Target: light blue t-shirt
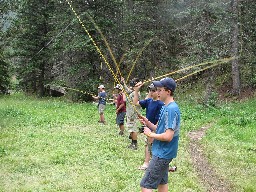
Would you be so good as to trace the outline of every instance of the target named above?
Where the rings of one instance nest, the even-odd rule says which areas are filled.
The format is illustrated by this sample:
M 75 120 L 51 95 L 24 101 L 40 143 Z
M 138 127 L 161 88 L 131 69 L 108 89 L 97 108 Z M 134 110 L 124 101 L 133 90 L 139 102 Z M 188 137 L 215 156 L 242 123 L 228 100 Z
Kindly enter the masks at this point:
M 174 130 L 174 134 L 173 138 L 170 142 L 164 141 L 160 141 L 156 139 L 154 139 L 152 149 L 152 154 L 160 158 L 169 159 L 175 158 L 177 156 L 178 144 L 180 128 L 180 111 L 178 106 L 176 102 L 172 102 L 167 105 L 168 106 L 163 106 L 160 112 L 157 129 L 156 130 L 156 134 L 160 134 L 165 132 L 168 128 Z

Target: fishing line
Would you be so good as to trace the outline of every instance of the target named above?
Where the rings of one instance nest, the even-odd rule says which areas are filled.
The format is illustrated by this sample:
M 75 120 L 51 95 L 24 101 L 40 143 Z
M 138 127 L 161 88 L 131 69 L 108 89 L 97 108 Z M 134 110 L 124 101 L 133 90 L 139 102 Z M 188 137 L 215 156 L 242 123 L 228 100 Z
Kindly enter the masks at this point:
M 109 44 L 106 39 L 102 32 L 98 26 L 95 22 L 93 18 L 87 13 L 86 14 L 86 15 L 91 21 L 101 36 L 104 42 L 107 47 L 111 57 L 117 69 L 117 74 L 118 72 L 121 77 L 122 77 L 122 75 L 119 68 L 116 60 L 110 47 Z
M 62 33 L 64 32 L 62 31 L 64 31 L 74 22 L 69 23 L 64 29 L 63 29 L 54 37 L 43 47 L 33 56 L 35 56 L 41 52 L 44 48 L 48 47 L 49 44 L 54 40 Z
M 145 81 L 142 81 L 145 83 L 153 81 L 151 80 L 154 79 L 152 80 L 159 79 L 165 77 L 169 75 L 175 74 L 182 71 L 197 67 L 205 65 L 212 63 L 217 63 L 219 64 L 226 63 L 232 60 L 236 59 L 236 57 L 231 57 L 229 58 L 225 58 L 217 60 L 205 62 L 195 65 L 190 66 L 174 71 L 160 76 L 150 79 L 149 79 Z M 209 66 L 208 68 L 210 68 Z
M 130 76 L 132 71 L 133 71 L 133 69 L 138 59 L 141 55 L 142 53 L 146 48 L 153 40 L 155 38 L 151 38 L 140 51 L 137 56 L 132 66 L 132 68 L 131 68 L 126 80 L 127 83 L 128 81 Z
M 108 67 L 110 71 L 111 72 L 114 79 L 114 80 L 120 84 L 121 84 L 120 82 L 113 71 L 111 67 L 104 56 L 94 40 L 83 23 L 80 18 L 79 16 L 74 9 L 72 5 L 69 1 L 70 0 L 66 0 L 66 1 L 69 5 L 71 9 L 77 18 L 79 22 L 89 37 L 97 51 L 104 61 L 105 63 Z M 136 108 L 134 104 L 131 102 L 129 103 L 131 103 L 133 107 L 136 112 L 136 113 L 140 114 L 139 113 Z M 126 97 L 128 98 L 128 95 L 124 88 L 122 90 Z
M 128 82 L 130 76 L 132 71 L 133 71 L 134 67 L 137 62 L 137 61 L 142 54 L 142 53 L 146 48 L 154 39 L 158 38 L 161 43 L 162 43 L 167 47 L 164 41 L 158 37 L 153 37 L 155 38 L 151 38 L 148 42 L 146 42 L 144 47 L 142 48 L 137 56 L 131 69 L 127 78 L 126 82 Z
M 160 76 L 153 79 L 157 79 L 168 76 L 169 75 L 177 73 L 181 71 L 187 70 L 192 68 L 201 66 L 206 65 L 210 63 L 215 63 L 220 62 L 220 63 L 212 65 L 194 72 L 183 77 L 177 80 L 180 80 L 199 72 L 207 69 L 213 67 L 222 63 L 225 63 L 231 60 L 235 59 L 235 57 L 230 57 L 232 58 L 227 58 L 206 62 L 191 66 L 175 71 Z M 121 84 L 120 82 L 113 71 L 111 67 L 104 56 L 94 40 L 81 20 L 79 16 L 74 9 L 69 1 L 70 0 L 66 0 L 66 1 L 69 5 L 71 9 L 77 18 L 79 22 L 89 37 L 95 47 L 97 51 L 100 55 L 109 69 L 114 79 L 117 83 Z M 98 27 L 90 16 L 91 15 L 87 14 L 88 17 L 92 19 L 91 20 L 102 37 L 110 52 L 111 56 L 113 60 L 116 65 L 118 72 L 121 74 L 118 66 L 110 48 L 108 43 L 107 43 L 106 39 L 99 28 Z M 137 113 L 139 114 L 134 104 L 130 102 Z M 127 98 L 127 94 L 123 87 L 123 92 L 126 96 Z M 153 80 L 151 79 L 147 80 L 143 82 L 145 83 Z
M 78 14 L 77 14 L 69 0 L 66 0 L 66 1 L 69 5 L 71 9 L 75 15 L 81 25 L 87 34 L 89 38 L 92 42 L 97 51 L 101 57 L 104 61 L 105 63 L 108 67 L 110 71 L 111 72 L 114 79 L 114 80 L 120 84 L 120 82 L 117 78 L 111 67 L 105 57 L 102 53 L 98 46 L 92 37 L 82 21 L 81 20 Z
M 89 95 L 93 97 L 97 97 L 96 96 L 88 92 L 79 90 L 77 89 L 75 89 L 67 87 L 62 87 L 65 89 L 72 90 L 73 91 L 80 92 L 80 93 Z
M 175 80 L 176 81 L 180 81 L 195 74 L 208 69 L 214 67 L 218 65 L 223 64 L 223 62 L 221 63 L 217 63 L 204 68 L 191 73 L 180 78 Z
M 34 57 L 38 55 L 44 48 L 48 47 L 50 43 L 54 40 L 68 28 L 73 22 L 70 23 L 64 28 L 55 36 L 48 42 L 47 42 L 45 46 L 44 46 L 36 53 L 29 59 L 28 60 L 27 62 L 31 61 Z

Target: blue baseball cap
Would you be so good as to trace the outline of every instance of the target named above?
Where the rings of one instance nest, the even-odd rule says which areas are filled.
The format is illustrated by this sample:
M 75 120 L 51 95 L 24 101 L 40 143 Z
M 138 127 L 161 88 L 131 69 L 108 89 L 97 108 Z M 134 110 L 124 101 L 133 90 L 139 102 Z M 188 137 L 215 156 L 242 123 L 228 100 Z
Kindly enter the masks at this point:
M 148 87 L 148 90 L 156 91 L 156 88 L 152 82 Z
M 155 87 L 165 87 L 174 92 L 174 91 L 176 87 L 176 82 L 171 78 L 167 77 L 162 79 L 159 81 L 154 81 L 152 82 Z

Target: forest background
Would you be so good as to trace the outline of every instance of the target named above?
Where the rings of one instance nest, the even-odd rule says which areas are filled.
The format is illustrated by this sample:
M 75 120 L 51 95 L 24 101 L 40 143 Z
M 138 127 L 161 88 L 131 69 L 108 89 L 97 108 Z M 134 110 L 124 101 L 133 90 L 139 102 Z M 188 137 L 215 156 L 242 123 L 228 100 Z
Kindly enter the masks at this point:
M 0 34 L 0 130 L 0 191 L 38 191 L 87 191 L 113 191 L 139 191 L 139 183 L 143 173 L 136 169 L 143 160 L 143 135 L 139 136 L 139 150 L 135 152 L 127 149 L 128 136 L 120 139 L 115 128 L 115 107 L 109 104 L 105 114 L 109 124 L 99 127 L 97 109 L 89 101 L 93 100 L 89 93 L 97 94 L 99 84 L 105 84 L 109 97 L 121 74 L 127 81 L 137 76 L 143 81 L 171 76 L 179 83 L 174 97 L 182 109 L 182 129 L 179 156 L 173 163 L 178 166 L 178 171 L 170 176 L 171 190 L 176 191 L 255 191 L 255 113 L 256 61 L 255 57 L 256 47 L 256 4 L 254 0 L 157 0 L 142 1 L 120 0 L 56 1 L 50 0 L 0 0 Z M 58 90 L 60 94 L 65 86 L 65 97 L 55 99 L 47 96 L 54 96 L 50 90 Z M 189 136 L 194 131 L 198 131 L 194 136 L 200 138 L 195 148 Z M 198 155 L 198 151 L 204 153 L 205 157 Z M 209 164 L 204 168 L 203 159 Z M 250 100 L 244 97 L 255 97 Z M 212 170 L 216 171 L 216 175 L 212 174 Z M 193 155 L 199 157 L 193 160 Z M 206 137 L 201 133 L 205 131 Z
M 45 0 L 41 1 L 25 0 L 13 1 L 1 0 L 1 68 L 0 72 L 1 86 L 1 92 L 5 94 L 8 90 L 18 89 L 40 97 L 49 95 L 45 85 L 58 86 L 70 88 L 67 96 L 75 101 L 82 100 L 91 100 L 90 95 L 81 93 L 81 91 L 96 93 L 99 84 L 106 84 L 107 89 L 113 88 L 114 84 L 118 83 L 113 74 L 118 78 L 122 75 L 128 80 L 134 77 L 139 77 L 143 80 L 155 78 L 178 70 L 182 70 L 172 75 L 175 80 L 184 77 L 180 82 L 184 89 L 193 87 L 199 81 L 204 85 L 205 95 L 204 101 L 208 102 L 212 94 L 222 90 L 224 96 L 237 95 L 239 96 L 244 89 L 255 87 L 256 79 L 255 68 L 256 64 L 255 55 L 256 23 L 255 19 L 256 6 L 254 1 L 246 0 L 215 0 L 211 1 L 205 0 L 195 1 L 191 0 L 117 1 L 73 1 L 75 2 Z M 199 63 L 208 62 L 215 64 L 224 57 L 232 60 L 205 70 L 205 65 L 197 66 Z M 92 40 L 97 44 L 98 51 Z M 195 75 L 185 77 L 191 73 Z M 71 91 L 72 88 L 80 91 Z M 72 10 L 76 11 L 77 17 Z

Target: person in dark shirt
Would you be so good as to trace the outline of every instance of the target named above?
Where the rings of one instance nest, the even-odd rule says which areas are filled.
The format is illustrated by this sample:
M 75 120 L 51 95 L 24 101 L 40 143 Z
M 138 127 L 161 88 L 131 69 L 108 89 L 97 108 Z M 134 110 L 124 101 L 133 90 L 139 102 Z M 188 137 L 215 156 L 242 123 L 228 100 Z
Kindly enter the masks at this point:
M 117 102 L 116 107 L 116 112 L 117 116 L 116 119 L 116 123 L 119 127 L 120 130 L 119 135 L 123 136 L 124 134 L 124 121 L 126 113 L 126 97 L 124 93 L 123 94 L 123 89 L 122 85 L 118 84 L 114 87 L 117 91 L 118 90 Z
M 147 98 L 143 100 L 139 100 L 139 93 L 138 95 L 140 88 L 144 85 L 142 84 L 144 83 L 140 82 L 136 84 L 134 88 L 134 95 L 133 104 L 137 106 L 141 106 L 143 108 L 141 109 L 146 109 L 146 118 L 151 122 L 156 125 L 158 121 L 159 117 L 159 114 L 161 109 L 164 104 L 163 102 L 158 99 L 158 95 L 156 91 L 156 87 L 152 84 L 149 86 L 148 87 L 148 94 Z M 151 147 L 153 140 L 152 138 L 147 137 L 145 143 L 146 141 L 145 148 L 145 157 L 143 165 L 138 168 L 138 169 L 142 170 L 146 170 L 149 164 L 149 163 L 151 156 Z
M 98 87 L 99 91 L 98 96 L 94 97 L 96 96 L 93 96 L 94 99 L 98 100 L 98 109 L 100 116 L 100 118 L 98 122 L 101 123 L 106 124 L 104 115 L 104 111 L 106 106 L 106 101 L 107 93 L 105 91 L 105 86 L 103 85 L 101 85 Z

